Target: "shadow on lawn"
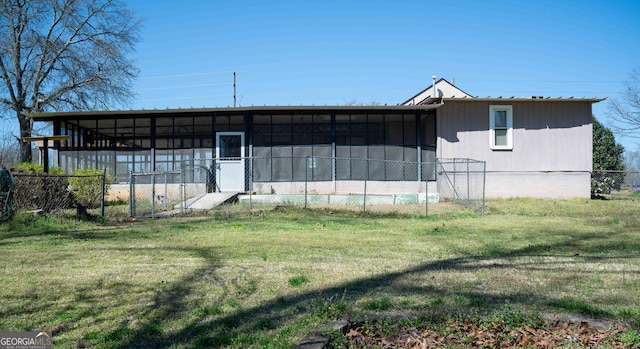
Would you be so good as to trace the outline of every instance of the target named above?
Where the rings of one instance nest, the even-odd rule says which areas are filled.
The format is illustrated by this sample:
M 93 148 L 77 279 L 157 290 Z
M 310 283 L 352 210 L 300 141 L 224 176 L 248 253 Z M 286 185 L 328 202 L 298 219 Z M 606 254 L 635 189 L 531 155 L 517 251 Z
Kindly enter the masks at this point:
M 93 222 L 86 226 L 82 219 L 60 219 L 53 216 L 43 215 L 39 216 L 21 215 L 14 220 L 0 224 L 0 246 L 10 244 L 7 240 L 18 238 L 41 237 L 55 237 L 74 240 L 102 240 L 130 238 L 135 239 L 145 239 L 150 238 L 154 235 L 153 220 L 124 222 L 126 223 L 106 221 L 101 223 Z M 174 224 L 176 230 L 185 229 L 196 224 L 211 222 L 211 219 L 204 216 L 187 217 L 180 223 Z
M 618 248 L 622 246 L 596 242 L 600 237 L 593 235 L 580 242 L 569 240 L 553 246 L 539 245 L 512 251 L 506 251 L 499 256 L 489 255 L 445 259 L 422 264 L 399 272 L 392 272 L 373 277 L 358 279 L 320 290 L 315 290 L 276 298 L 257 306 L 244 309 L 240 308 L 228 314 L 202 314 L 191 318 L 182 328 L 175 331 L 163 331 L 163 324 L 180 319 L 185 319 L 190 310 L 189 297 L 193 294 L 194 284 L 207 278 L 228 288 L 220 299 L 220 303 L 228 301 L 230 294 L 238 291 L 233 290 L 215 275 L 220 262 L 205 249 L 193 251 L 210 262 L 208 265 L 157 293 L 153 303 L 141 317 L 147 322 L 138 331 L 130 331 L 125 323 L 108 335 L 122 348 L 141 347 L 154 347 L 158 348 L 175 346 L 196 347 L 217 347 L 234 344 L 243 336 L 252 346 L 260 346 L 260 343 L 251 343 L 251 334 L 272 329 L 280 329 L 287 324 L 304 318 L 304 312 L 313 311 L 313 306 L 342 297 L 352 303 L 379 292 L 386 295 L 397 296 L 416 294 L 429 294 L 435 297 L 450 296 L 462 297 L 468 301 L 467 307 L 489 308 L 511 302 L 534 308 L 554 307 L 569 312 L 583 312 L 593 316 L 611 316 L 615 315 L 576 300 L 537 294 L 536 291 L 504 293 L 498 296 L 490 290 L 484 291 L 465 286 L 456 291 L 449 285 L 438 285 L 407 281 L 419 278 L 434 272 L 494 269 L 513 268 L 514 261 L 519 257 L 556 257 L 579 258 L 565 252 L 586 244 L 601 249 Z M 631 241 L 624 247 L 624 251 L 631 249 L 640 250 L 640 241 Z M 638 259 L 637 254 L 620 258 Z M 523 269 L 532 268 L 536 265 L 524 264 Z M 590 263 L 588 259 L 580 259 L 579 263 Z

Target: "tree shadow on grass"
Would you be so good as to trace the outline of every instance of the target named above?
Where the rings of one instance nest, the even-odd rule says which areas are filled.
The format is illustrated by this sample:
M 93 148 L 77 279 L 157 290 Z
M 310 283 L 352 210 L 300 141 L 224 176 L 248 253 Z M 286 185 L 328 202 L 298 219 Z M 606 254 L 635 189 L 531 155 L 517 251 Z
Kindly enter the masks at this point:
M 463 308 L 473 307 L 487 309 L 508 303 L 515 303 L 536 309 L 553 308 L 595 316 L 612 316 L 616 315 L 579 300 L 560 295 L 556 297 L 538 293 L 533 290 L 496 293 L 488 289 L 474 289 L 471 281 L 465 282 L 458 290 L 448 285 L 426 284 L 422 282 L 407 282 L 407 280 L 420 279 L 431 274 L 449 271 L 468 271 L 489 270 L 499 274 L 504 269 L 513 268 L 519 257 L 546 257 L 555 256 L 546 245 L 535 245 L 512 251 L 506 251 L 501 255 L 480 255 L 445 259 L 424 263 L 408 269 L 340 283 L 330 287 L 276 297 L 257 306 L 243 308 L 227 313 L 203 313 L 192 317 L 178 329 L 164 330 L 165 324 L 186 319 L 191 306 L 187 300 L 194 292 L 194 284 L 206 277 L 224 284 L 215 274 L 220 261 L 210 259 L 211 255 L 206 250 L 194 251 L 209 262 L 207 266 L 198 270 L 157 293 L 153 303 L 142 316 L 146 324 L 135 331 L 124 325 L 106 335 L 118 340 L 117 348 L 146 347 L 219 347 L 229 345 L 238 345 L 238 341 L 245 341 L 246 346 L 261 346 L 251 334 L 268 332 L 275 329 L 280 329 L 296 321 L 303 321 L 304 313 L 313 310 L 315 306 L 343 297 L 352 303 L 360 301 L 372 295 L 381 294 L 392 296 L 421 295 L 456 297 L 464 300 Z M 551 246 L 551 250 L 565 251 L 577 246 L 575 241 L 568 240 Z M 590 243 L 604 249 L 621 247 L 597 243 L 598 236 L 592 235 Z M 233 297 L 226 297 L 235 291 L 229 288 L 219 302 L 223 302 Z M 544 260 L 531 265 L 524 264 L 522 268 L 527 269 L 542 265 Z M 639 264 L 639 255 L 624 256 Z M 593 263 L 587 259 L 578 259 L 572 263 Z M 629 242 L 636 250 L 640 249 L 640 242 Z M 580 258 L 575 256 L 566 256 L 564 252 L 559 257 Z M 248 290 L 248 296 L 254 291 Z
M 157 223 L 150 220 L 149 223 L 142 221 L 135 221 L 122 223 L 108 222 L 96 224 L 83 224 L 76 221 L 62 218 L 58 218 L 51 216 L 43 216 L 35 217 L 23 216 L 17 221 L 7 222 L 0 224 L 0 246 L 10 244 L 9 240 L 19 238 L 42 237 L 52 237 L 75 240 L 98 240 L 121 239 L 127 238 L 136 239 L 149 239 L 154 235 L 152 225 Z M 211 222 L 211 219 L 204 216 L 198 217 L 189 217 L 177 223 L 173 222 L 177 230 L 184 229 L 203 223 Z

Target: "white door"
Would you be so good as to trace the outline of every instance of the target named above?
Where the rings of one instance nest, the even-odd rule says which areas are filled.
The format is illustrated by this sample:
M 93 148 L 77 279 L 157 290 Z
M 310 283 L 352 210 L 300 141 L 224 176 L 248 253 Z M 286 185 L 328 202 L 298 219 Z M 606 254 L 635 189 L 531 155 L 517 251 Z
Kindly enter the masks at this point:
M 217 132 L 216 137 L 216 190 L 223 192 L 241 192 L 245 191 L 245 162 L 243 157 L 244 153 L 244 132 Z

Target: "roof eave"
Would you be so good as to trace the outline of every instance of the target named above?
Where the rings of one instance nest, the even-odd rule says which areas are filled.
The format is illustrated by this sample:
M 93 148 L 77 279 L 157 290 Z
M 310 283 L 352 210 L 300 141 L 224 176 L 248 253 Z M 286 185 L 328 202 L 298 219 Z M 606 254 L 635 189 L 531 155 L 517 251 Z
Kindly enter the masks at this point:
M 560 97 L 538 97 L 534 98 L 528 97 L 503 97 L 483 97 L 461 98 L 443 98 L 443 101 L 460 101 L 491 102 L 512 102 L 510 101 L 519 102 L 584 102 L 597 103 L 603 101 L 607 99 L 607 97 L 600 98 L 598 97 L 586 98 L 588 97 L 566 97 L 568 98 Z
M 432 104 L 428 105 L 415 105 L 407 106 L 401 105 L 385 106 L 264 106 L 213 108 L 188 108 L 166 109 L 115 110 L 97 111 L 53 112 L 31 113 L 26 115 L 37 121 L 44 121 L 58 117 L 90 117 L 133 116 L 175 114 L 206 113 L 232 113 L 237 114 L 247 112 L 259 113 L 260 112 L 307 112 L 314 111 L 323 112 L 328 112 L 332 111 L 341 112 L 388 111 L 407 111 L 430 110 L 436 109 L 442 105 L 439 104 Z

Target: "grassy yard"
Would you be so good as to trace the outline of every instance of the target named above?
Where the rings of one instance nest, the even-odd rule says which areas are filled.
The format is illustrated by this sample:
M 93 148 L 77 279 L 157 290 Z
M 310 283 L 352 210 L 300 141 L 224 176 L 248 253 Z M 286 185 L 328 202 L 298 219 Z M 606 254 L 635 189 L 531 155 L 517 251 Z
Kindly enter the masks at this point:
M 329 320 L 346 317 L 361 318 L 373 313 L 407 317 L 444 317 L 462 313 L 484 314 L 509 308 L 530 312 L 567 313 L 622 323 L 630 329 L 622 334 L 633 340 L 640 339 L 640 199 L 628 196 L 612 200 L 547 201 L 543 200 L 501 200 L 488 202 L 485 216 L 463 211 L 426 217 L 293 208 L 246 211 L 239 207 L 226 208 L 204 215 L 133 221 L 120 218 L 85 220 L 39 216 L 20 216 L 0 226 L 0 332 L 53 330 L 55 348 L 99 347 L 112 348 L 145 347 L 196 348 L 200 347 L 259 348 L 290 348 L 300 337 Z

